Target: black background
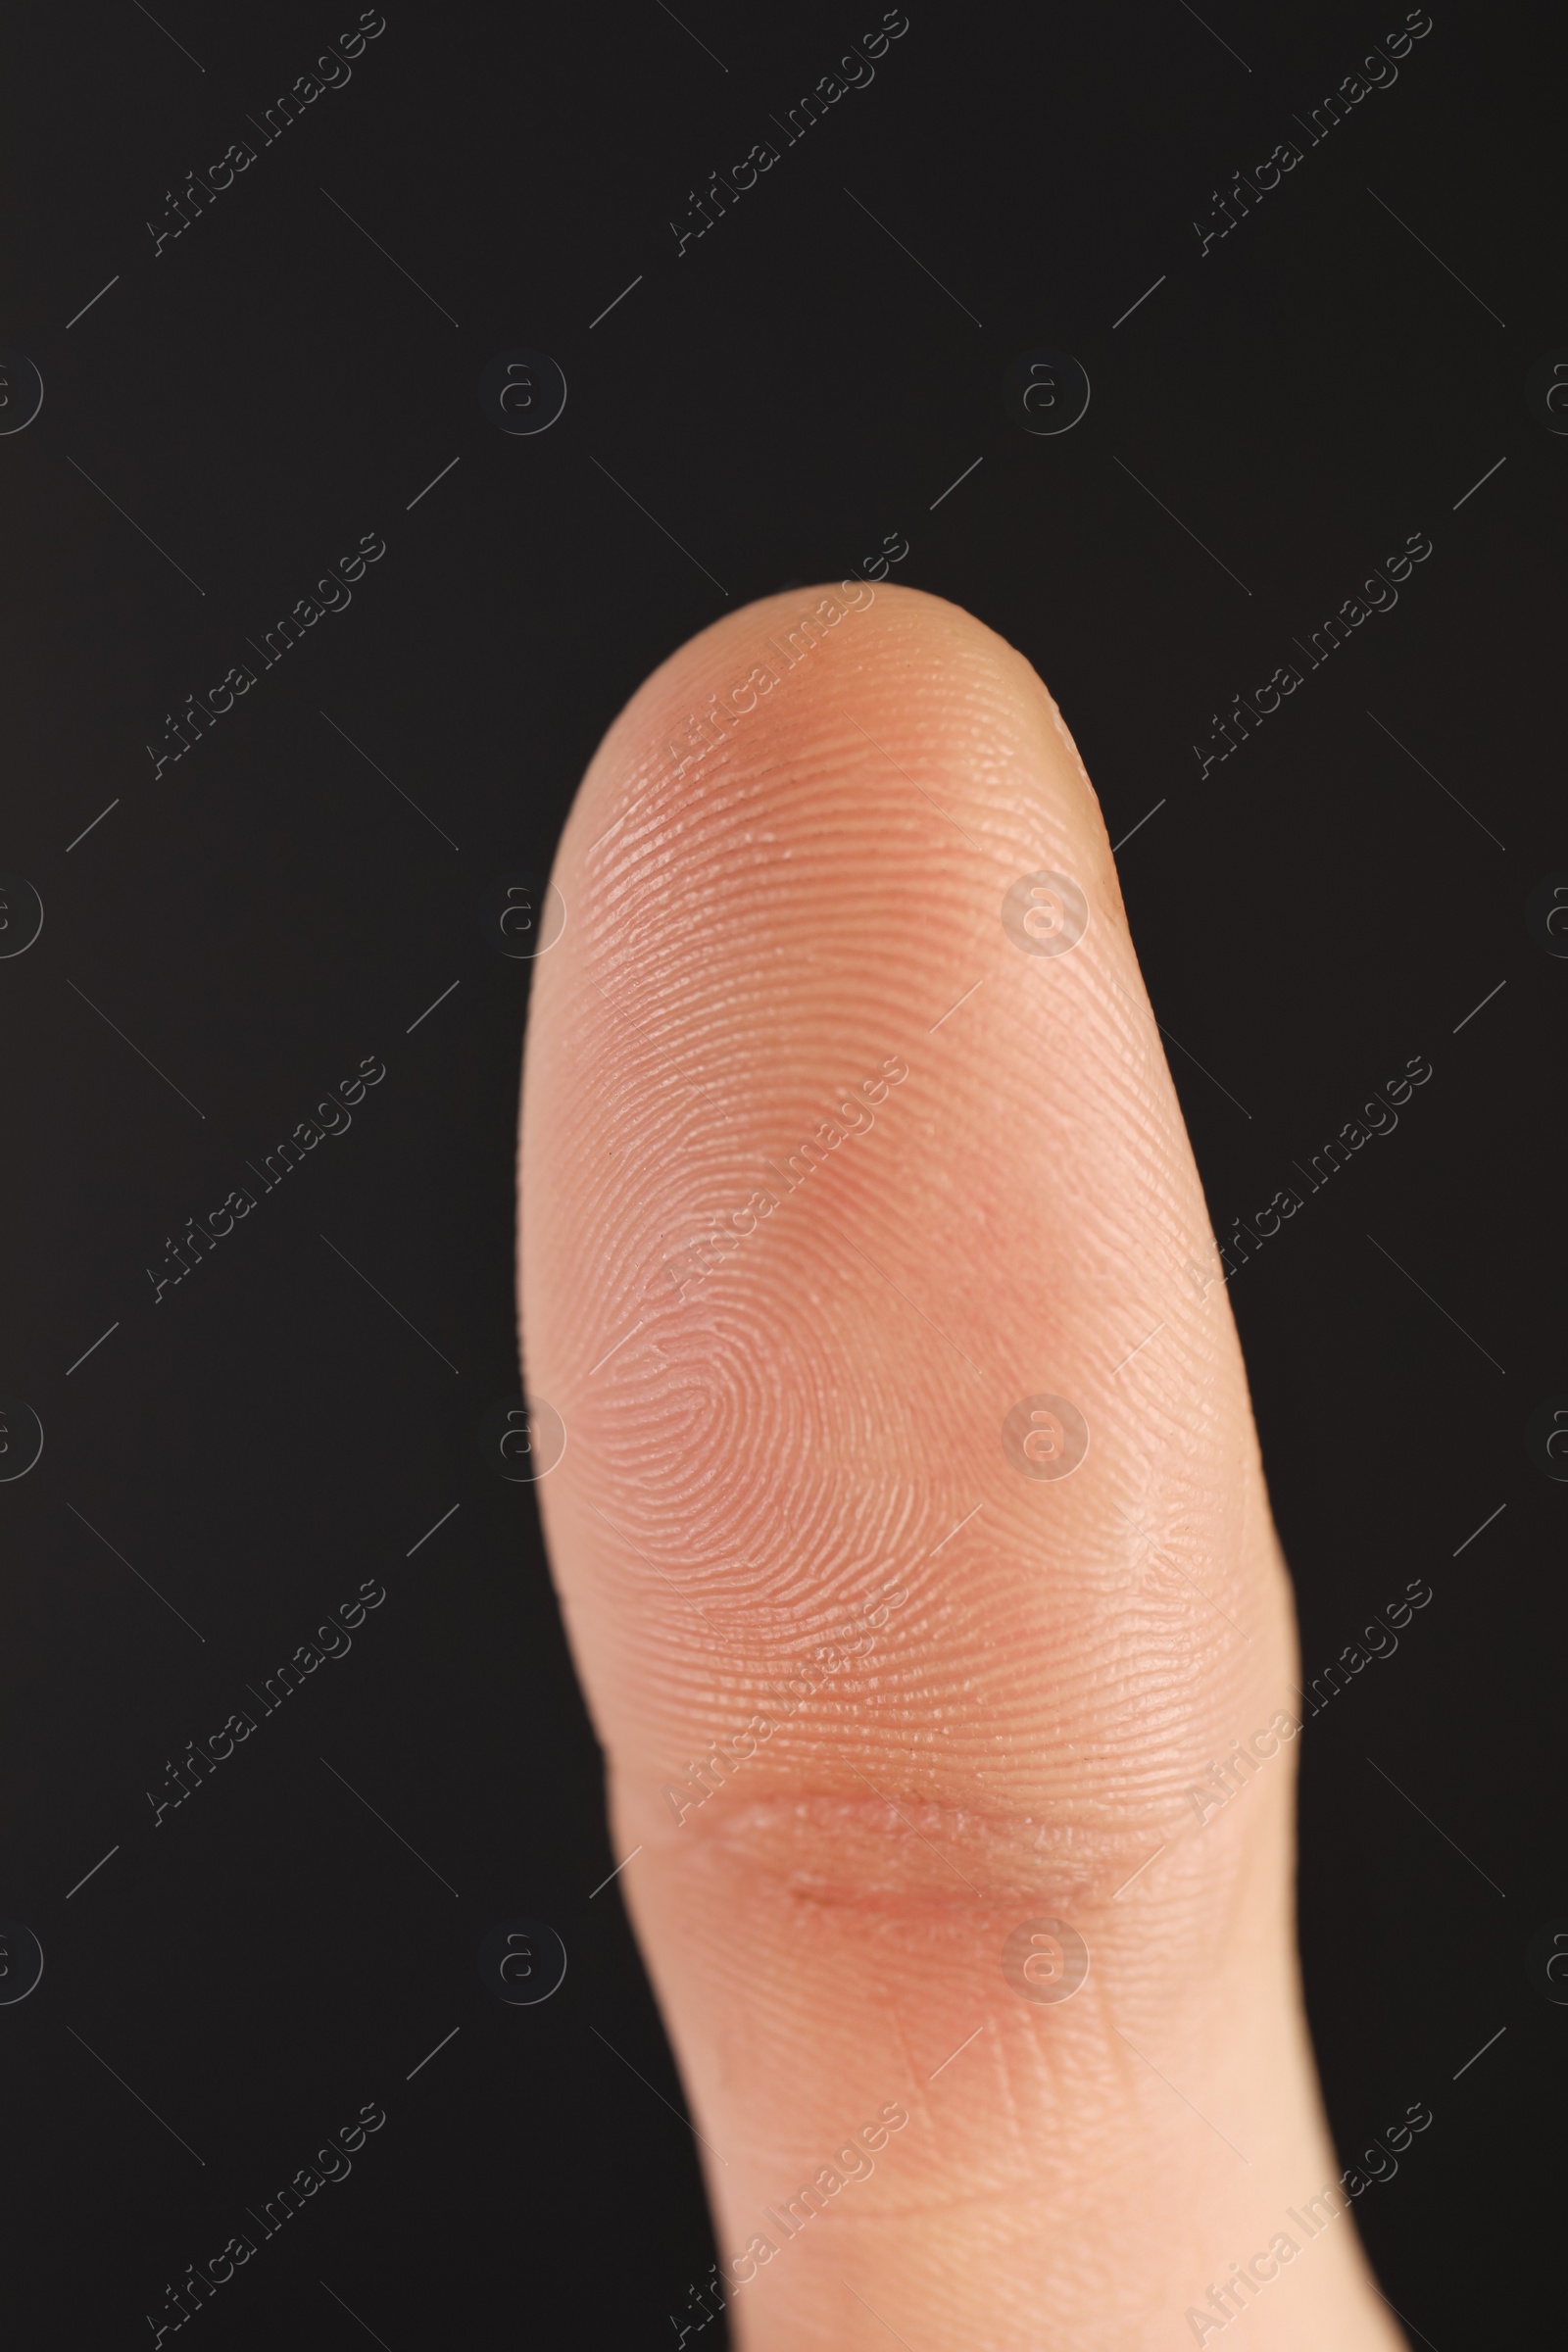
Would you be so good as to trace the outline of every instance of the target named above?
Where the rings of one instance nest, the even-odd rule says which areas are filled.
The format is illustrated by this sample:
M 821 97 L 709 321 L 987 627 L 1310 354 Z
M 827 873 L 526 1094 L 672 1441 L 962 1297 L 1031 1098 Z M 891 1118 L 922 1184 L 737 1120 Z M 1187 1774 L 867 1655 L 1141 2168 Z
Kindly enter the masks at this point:
M 1568 859 L 1547 785 L 1557 763 L 1567 447 L 1529 413 L 1524 376 L 1567 337 L 1560 193 L 1561 38 L 1545 12 L 1444 5 L 1397 75 L 1314 147 L 1296 122 L 1404 20 L 1398 7 L 912 8 L 874 77 L 793 147 L 772 126 L 881 11 L 524 10 L 395 6 L 352 74 L 269 146 L 249 124 L 357 15 L 296 6 L 206 15 L 176 1 L 10 15 L 2 342 L 42 370 L 42 413 L 0 448 L 5 552 L 3 869 L 42 895 L 43 933 L 1 970 L 7 1171 L 0 1388 L 42 1417 L 42 1459 L 1 1494 L 0 1910 L 42 1939 L 42 1984 L 0 2017 L 7 2320 L 27 2345 L 146 2342 L 167 2282 L 207 2258 L 367 2100 L 386 2127 L 191 2323 L 214 2343 L 667 2342 L 712 2248 L 678 2086 L 612 1885 L 597 1755 L 566 1657 L 528 1491 L 491 1475 L 474 1432 L 514 1381 L 512 1156 L 528 971 L 485 944 L 477 907 L 498 873 L 546 867 L 579 773 L 620 702 L 681 639 L 751 596 L 840 574 L 904 533 L 902 578 L 968 606 L 1029 655 L 1059 697 L 1120 843 L 1123 890 L 1219 1233 L 1255 1210 L 1412 1055 L 1432 1080 L 1231 1284 L 1312 1676 L 1416 1576 L 1435 1597 L 1304 1736 L 1301 1891 L 1309 2004 L 1343 2159 L 1423 2098 L 1436 2122 L 1358 2210 L 1387 2295 L 1440 2352 L 1520 2327 L 1549 2230 L 1545 2137 L 1568 2022 L 1526 1979 L 1527 1937 L 1568 1908 L 1550 1742 L 1563 1632 L 1552 1545 L 1564 1500 L 1524 1449 L 1531 1408 L 1564 1389 L 1562 1202 L 1545 1144 L 1567 970 L 1527 932 L 1529 891 Z M 329 1663 L 156 1831 L 146 1791 L 368 1577 L 388 1597 Z M 1255 737 L 1201 778 L 1193 743 L 1417 531 L 1435 552 Z M 367 1055 L 387 1073 L 331 1140 L 156 1305 L 148 1268 Z M 368 531 L 387 544 L 353 595 L 161 774 L 145 747 Z M 542 2008 L 504 2008 L 478 1981 L 480 1936 L 519 1914 L 552 1922 L 570 1952 L 565 1985 Z M 479 369 L 518 345 L 554 355 L 570 396 L 548 435 L 509 438 L 479 412 Z M 1094 397 L 1071 434 L 1031 438 L 1003 410 L 1004 368 L 1039 345 L 1076 353 Z M 784 151 L 753 192 L 677 257 L 690 192 L 766 136 Z M 1293 136 L 1304 160 L 1230 236 L 1199 250 L 1214 192 Z M 169 195 L 244 137 L 258 160 L 155 255 Z

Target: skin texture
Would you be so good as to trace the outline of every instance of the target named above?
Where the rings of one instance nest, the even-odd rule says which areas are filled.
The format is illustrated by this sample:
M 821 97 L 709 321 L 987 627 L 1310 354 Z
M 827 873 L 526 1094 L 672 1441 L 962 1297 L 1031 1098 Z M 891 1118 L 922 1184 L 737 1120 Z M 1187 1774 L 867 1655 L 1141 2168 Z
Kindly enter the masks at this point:
M 701 2143 L 735 2332 L 748 2351 L 959 2344 L 992 2352 L 1243 2341 L 1256 2352 L 1391 2352 L 1403 2341 L 1371 2284 L 1348 2212 L 1310 2230 L 1286 2217 L 1341 2177 L 1319 2110 L 1293 1948 L 1296 1639 L 1237 1340 L 1193 1156 L 1131 942 L 1099 805 L 1057 709 L 1028 662 L 967 613 L 917 592 L 859 584 L 791 592 L 722 618 L 650 677 L 610 730 L 582 785 L 555 866 L 566 929 L 536 968 L 524 1075 L 520 1263 L 526 1382 L 564 1421 L 566 1452 L 538 1488 L 562 1603 L 608 1767 L 619 1879 L 669 2027 Z M 1027 1477 L 1003 1446 L 1008 1410 L 1043 1394 L 1071 1400 L 1088 1426 L 1088 1453 L 1068 1477 Z M 1087 902 L 1087 930 L 1065 954 L 1025 953 L 1002 920 L 1008 887 L 1043 870 L 1071 878 Z M 1031 1998 L 1003 1947 L 1047 1920 L 1083 1938 L 1090 1971 L 1069 2000 Z M 1049 1989 L 1075 1943 L 1048 1929 L 1030 1975 Z M 1225 1802 L 1209 1771 L 1251 1741 Z M 1259 2254 L 1250 2290 L 1208 2298 Z

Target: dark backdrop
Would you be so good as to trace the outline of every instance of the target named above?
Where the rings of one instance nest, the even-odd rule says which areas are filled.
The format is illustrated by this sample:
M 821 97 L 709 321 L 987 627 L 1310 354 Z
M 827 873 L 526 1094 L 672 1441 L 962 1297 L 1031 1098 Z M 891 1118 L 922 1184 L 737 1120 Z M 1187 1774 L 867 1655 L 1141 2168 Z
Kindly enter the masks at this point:
M 1391 1654 L 1347 1675 L 1303 1739 L 1302 1897 L 1309 2002 L 1344 2161 L 1420 2099 L 1435 2123 L 1358 2209 L 1388 2295 L 1439 2351 L 1520 2328 L 1548 2222 L 1542 2120 L 1560 2093 L 1567 2014 L 1528 1940 L 1568 1918 L 1549 1724 L 1559 1688 L 1561 1469 L 1526 1423 L 1564 1390 L 1561 1194 L 1546 1148 L 1568 947 L 1530 899 L 1560 867 L 1560 577 L 1568 443 L 1529 371 L 1568 352 L 1559 177 L 1563 39 L 1543 11 L 1454 5 L 1315 137 L 1313 111 L 1404 18 L 1389 6 L 911 7 L 907 31 L 793 145 L 788 112 L 881 17 L 877 8 L 504 10 L 397 1 L 356 56 L 355 10 L 142 8 L 13 10 L 7 39 L 4 768 L 4 1358 L 0 2000 L 45 1967 L 25 2005 L 0 2006 L 8 2312 L 29 2346 L 150 2341 L 145 2318 L 367 2104 L 386 2122 L 191 2322 L 216 2346 L 473 2343 L 478 2338 L 662 2345 L 712 2254 L 680 2091 L 612 1885 L 597 1754 L 567 1662 L 528 1490 L 495 1476 L 475 1433 L 514 1386 L 512 1153 L 529 964 L 499 954 L 480 917 L 498 876 L 541 870 L 600 732 L 651 666 L 723 609 L 909 544 L 897 576 L 959 601 L 1026 651 L 1058 695 L 1100 790 L 1218 1233 L 1294 1185 L 1303 1204 L 1231 1283 L 1313 1678 L 1414 1578 L 1433 1592 Z M 547 2005 L 504 2006 L 479 1980 L 479 1937 L 519 1917 L 555 1927 L 570 1967 Z M 1044 349 L 1076 355 L 1093 398 L 1069 434 L 1025 433 L 1002 400 L 1008 364 Z M 521 349 L 553 357 L 569 396 L 548 434 L 503 433 L 476 394 L 487 362 Z M 1416 1056 L 1431 1079 L 1314 1194 L 1311 1156 Z M 1314 669 L 1311 633 L 1414 535 L 1433 552 Z M 367 1583 L 382 1597 L 270 1714 L 264 1681 Z M 384 550 L 284 654 L 266 634 L 365 540 Z M 265 1155 L 346 1084 L 340 1130 L 267 1191 Z M 269 137 L 267 110 L 343 34 L 352 69 Z M 1290 662 L 1302 682 L 1221 761 L 1223 713 Z M 766 139 L 779 160 L 698 238 L 697 196 Z M 180 1760 L 241 1709 L 258 1727 L 175 1805 Z M 178 1246 L 239 1187 L 257 1202 L 227 1235 Z

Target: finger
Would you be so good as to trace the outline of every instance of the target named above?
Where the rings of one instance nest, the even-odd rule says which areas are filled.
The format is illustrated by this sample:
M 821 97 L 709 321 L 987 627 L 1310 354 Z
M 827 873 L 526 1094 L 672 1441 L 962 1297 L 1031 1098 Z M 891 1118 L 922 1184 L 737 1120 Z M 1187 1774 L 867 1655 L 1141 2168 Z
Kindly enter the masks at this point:
M 521 1271 L 528 1385 L 561 1414 L 567 1446 L 540 1494 L 568 1626 L 608 1762 L 623 1886 L 682 2065 L 745 2344 L 1035 2344 L 1047 2317 L 1086 2345 L 1166 2341 L 1224 2324 L 1226 2270 L 1294 2233 L 1265 2285 L 1278 2342 L 1385 2343 L 1347 2221 L 1319 2243 L 1283 2217 L 1336 2177 L 1314 2093 L 1293 1964 L 1291 1826 L 1297 1707 L 1291 1617 L 1220 1262 L 1090 785 L 1056 708 L 1026 662 L 973 619 L 931 597 L 853 584 L 767 600 L 707 630 L 647 682 L 610 731 L 581 789 L 556 865 L 566 929 L 536 971 L 522 1126 Z

